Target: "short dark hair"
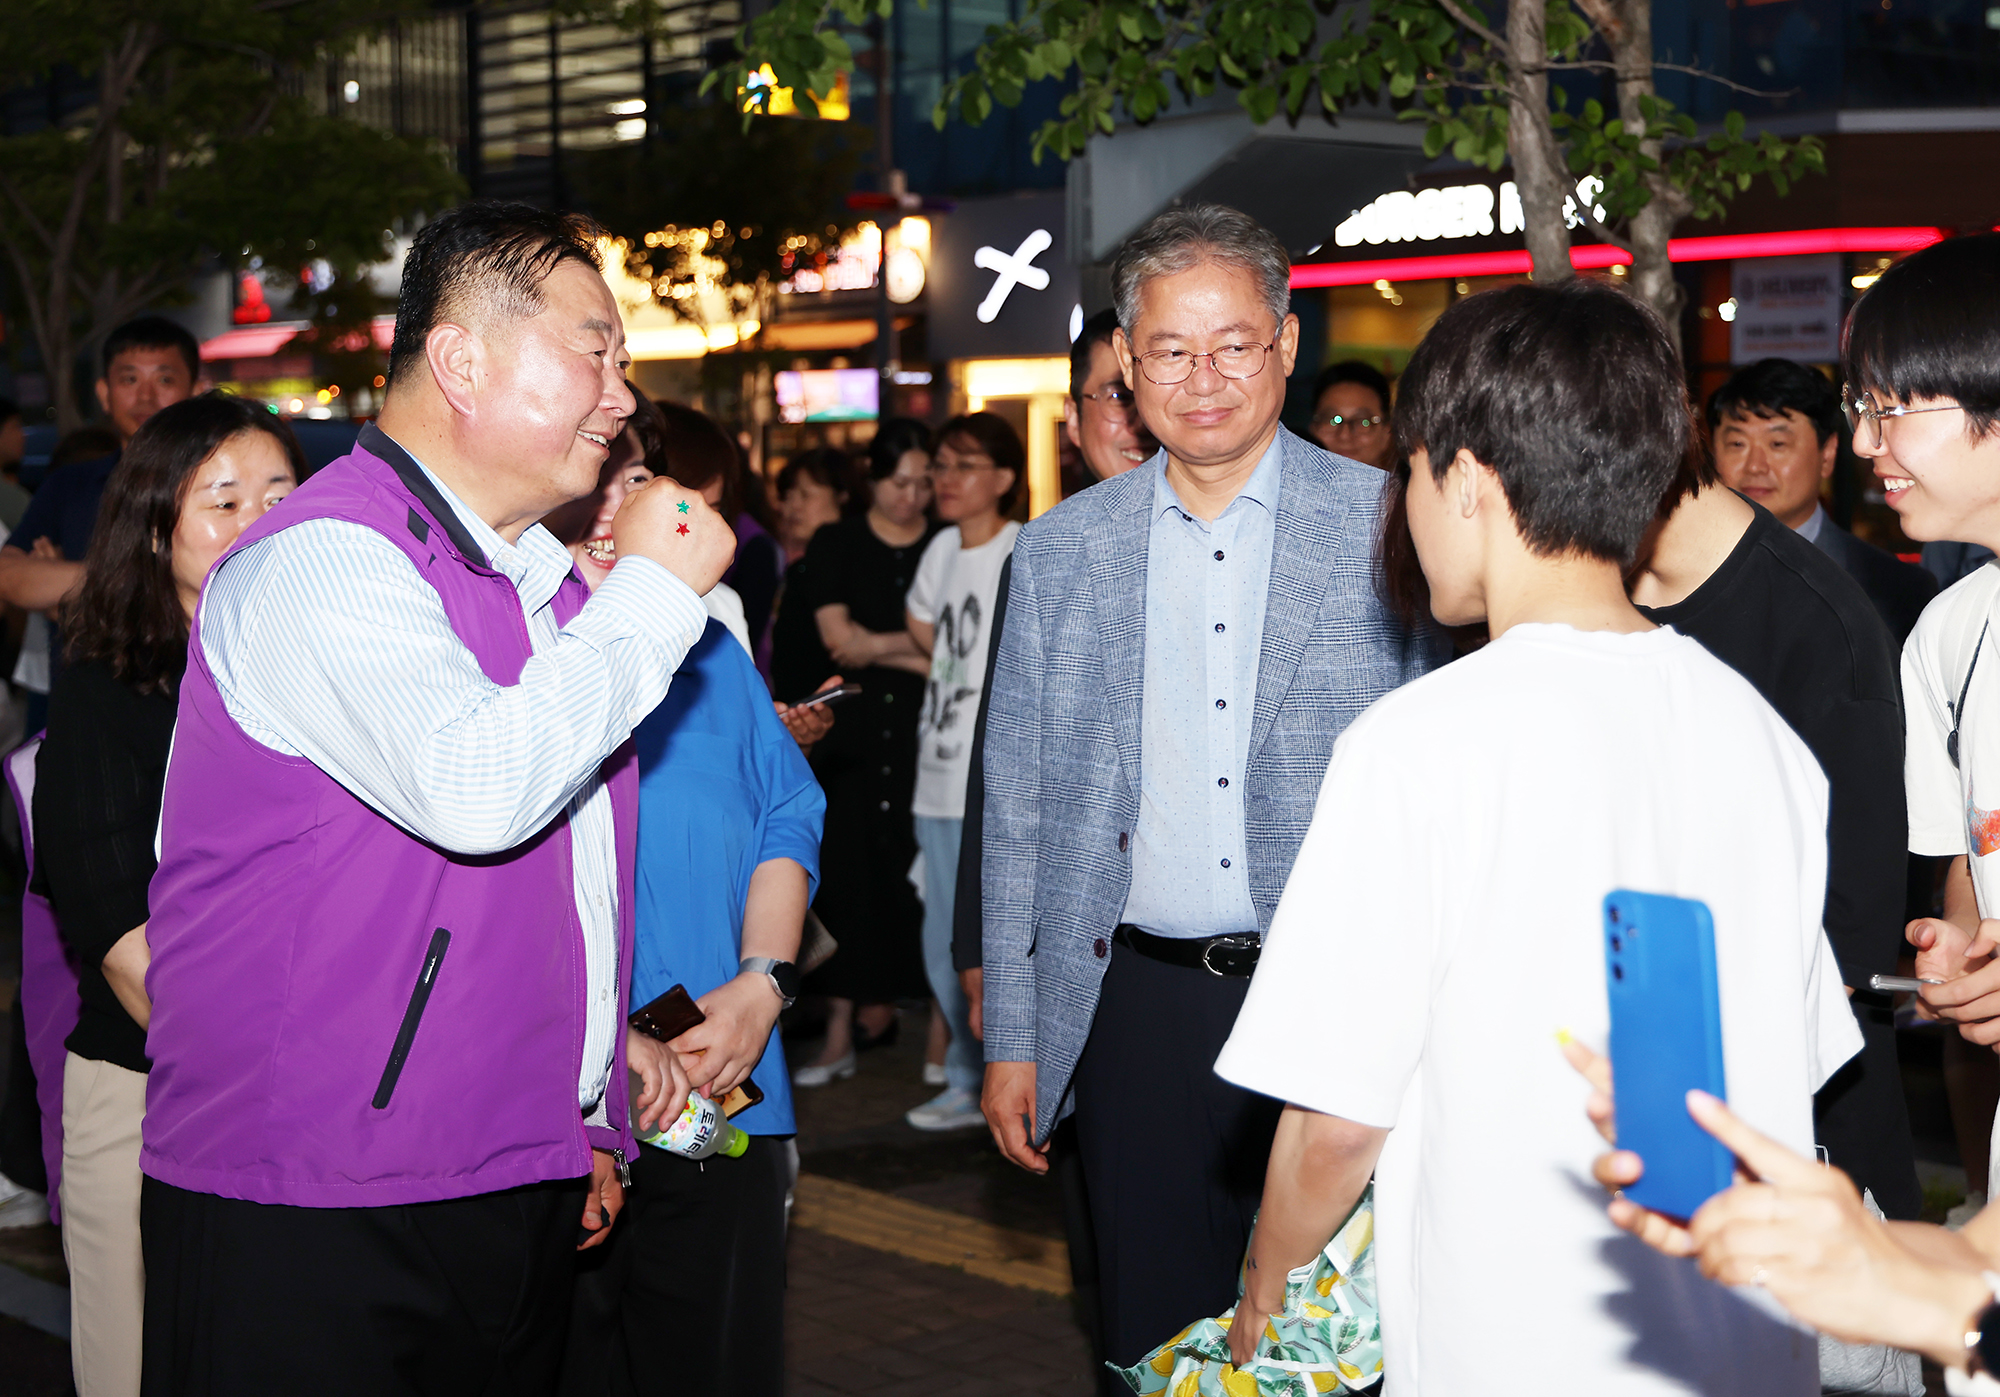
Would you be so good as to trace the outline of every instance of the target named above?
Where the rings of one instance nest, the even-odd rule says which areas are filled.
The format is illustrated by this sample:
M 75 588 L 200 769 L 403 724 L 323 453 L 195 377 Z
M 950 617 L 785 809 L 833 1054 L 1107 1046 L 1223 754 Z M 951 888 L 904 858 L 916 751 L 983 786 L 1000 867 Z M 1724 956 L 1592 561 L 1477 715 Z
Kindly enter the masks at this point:
M 1924 249 L 1889 268 L 1857 302 L 1846 324 L 1842 357 L 1847 383 L 1855 390 L 1879 390 L 1899 402 L 1943 397 L 1963 405 L 1968 431 L 1975 436 L 1991 431 L 2000 419 L 2000 234 L 1990 232 L 1951 238 Z
M 603 230 L 584 215 L 552 211 L 519 202 L 480 201 L 459 206 L 430 223 L 415 236 L 404 263 L 390 363 L 391 385 L 423 359 L 426 336 L 441 322 L 466 312 L 469 301 L 482 300 L 487 308 L 515 318 L 529 318 L 544 309 L 540 286 L 562 261 L 574 260 L 602 272 L 596 244 Z
M 18 403 L 12 399 L 0 396 L 0 426 L 11 420 L 21 417 L 22 411 Z
M 101 377 L 108 378 L 113 361 L 119 355 L 131 349 L 179 350 L 188 368 L 191 381 L 201 376 L 200 345 L 191 332 L 176 322 L 159 315 L 145 315 L 126 322 L 114 328 L 105 339 L 101 351 Z
M 859 494 L 852 461 L 846 453 L 831 447 L 816 447 L 793 454 L 776 476 L 776 489 L 781 498 L 796 488 L 802 478 L 814 481 L 834 491 L 835 495 L 846 497 L 844 511 L 853 509 Z
M 984 411 L 952 417 L 938 428 L 934 438 L 939 446 L 956 437 L 968 441 L 991 459 L 997 468 L 1013 472 L 1013 481 L 998 503 L 999 512 L 1004 515 L 1011 511 L 1026 483 L 1025 449 L 1013 426 L 1004 418 L 994 413 Z
M 1465 297 L 1446 310 L 1417 348 L 1403 377 L 1395 427 L 1400 456 L 1426 450 L 1433 476 L 1441 481 L 1462 449 L 1498 475 L 1518 529 L 1530 548 L 1542 556 L 1577 554 L 1628 565 L 1688 454 L 1693 425 L 1679 357 L 1660 319 L 1630 295 L 1592 279 L 1576 278 L 1551 286 L 1521 284 Z
M 1086 319 L 1070 350 L 1070 368 L 1069 391 L 1071 399 L 1081 403 L 1089 375 L 1093 349 L 1099 344 L 1111 344 L 1114 332 L 1119 328 L 1117 312 L 1112 308 L 1106 308 Z
M 1745 415 L 1763 418 L 1781 418 L 1788 412 L 1796 412 L 1812 423 L 1819 445 L 1839 431 L 1843 425 L 1838 390 L 1825 374 L 1796 361 L 1767 357 L 1735 372 L 1707 401 L 1706 422 L 1712 434 L 1726 415 Z
M 194 472 L 225 442 L 243 432 L 262 431 L 276 439 L 300 482 L 307 474 L 306 458 L 287 424 L 260 404 L 213 392 L 177 402 L 153 414 L 133 437 L 107 481 L 86 562 L 83 585 L 62 618 L 66 655 L 70 661 L 95 660 L 108 664 L 117 678 L 144 692 L 171 692 L 185 667 L 189 631 L 172 572 L 172 540 Z
M 1374 391 L 1385 414 L 1391 409 L 1391 381 L 1379 370 L 1361 360 L 1343 360 L 1321 370 L 1314 380 L 1311 392 L 1311 401 L 1315 408 L 1321 397 L 1332 387 L 1341 383 L 1354 383 Z
M 893 475 L 903 456 L 911 451 L 921 451 L 928 455 L 933 449 L 932 433 L 927 425 L 913 418 L 895 417 L 882 421 L 867 448 L 866 456 L 867 472 L 870 481 L 886 479 Z

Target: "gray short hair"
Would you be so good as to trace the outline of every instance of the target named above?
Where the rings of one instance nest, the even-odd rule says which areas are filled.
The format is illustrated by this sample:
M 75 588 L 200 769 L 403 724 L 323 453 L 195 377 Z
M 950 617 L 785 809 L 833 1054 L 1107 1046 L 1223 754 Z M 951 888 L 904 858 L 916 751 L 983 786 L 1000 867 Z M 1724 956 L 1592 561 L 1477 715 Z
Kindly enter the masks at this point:
M 1263 301 L 1280 327 L 1289 311 L 1291 261 L 1281 242 L 1253 218 L 1235 209 L 1215 204 L 1195 204 L 1167 209 L 1146 223 L 1120 246 L 1112 269 L 1113 297 L 1120 325 L 1129 335 L 1138 317 L 1141 287 L 1152 279 L 1179 274 L 1208 261 L 1242 268 L 1253 276 Z

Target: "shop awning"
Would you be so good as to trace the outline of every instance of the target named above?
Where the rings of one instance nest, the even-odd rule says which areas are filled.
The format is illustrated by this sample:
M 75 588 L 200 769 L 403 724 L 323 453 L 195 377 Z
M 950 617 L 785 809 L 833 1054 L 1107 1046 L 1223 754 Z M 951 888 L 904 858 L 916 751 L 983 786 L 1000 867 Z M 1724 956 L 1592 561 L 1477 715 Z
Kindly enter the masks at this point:
M 237 327 L 201 344 L 201 357 L 204 362 L 265 357 L 274 353 L 307 327 L 307 321 L 289 321 Z

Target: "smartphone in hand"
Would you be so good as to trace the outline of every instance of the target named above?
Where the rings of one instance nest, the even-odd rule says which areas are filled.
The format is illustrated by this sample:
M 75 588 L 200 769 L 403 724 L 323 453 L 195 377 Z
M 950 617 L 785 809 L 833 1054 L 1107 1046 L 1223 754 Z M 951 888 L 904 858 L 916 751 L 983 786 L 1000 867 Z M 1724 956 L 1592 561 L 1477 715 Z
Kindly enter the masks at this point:
M 1686 1108 L 1686 1093 L 1693 1088 L 1727 1100 L 1713 926 L 1710 910 L 1698 900 L 1621 890 L 1608 894 L 1603 905 L 1607 987 L 1610 1010 L 1610 1046 L 1619 1148 L 1636 1152 L 1644 1164 L 1643 1178 L 1623 1192 L 1637 1204 L 1671 1217 L 1685 1219 L 1733 1181 L 1733 1158 L 1727 1149 L 1697 1125 Z

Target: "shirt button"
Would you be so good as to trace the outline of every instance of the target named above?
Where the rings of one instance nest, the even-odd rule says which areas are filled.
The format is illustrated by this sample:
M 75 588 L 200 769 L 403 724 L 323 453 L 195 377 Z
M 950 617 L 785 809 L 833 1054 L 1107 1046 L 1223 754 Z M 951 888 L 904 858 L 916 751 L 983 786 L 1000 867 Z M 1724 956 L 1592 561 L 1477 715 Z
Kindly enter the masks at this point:
M 1227 869 L 1231 866 L 1230 859 L 1225 858 L 1220 861 L 1221 868 Z
M 1228 777 L 1220 777 L 1217 783 L 1219 787 L 1226 788 L 1229 784 Z M 1226 860 L 1223 866 L 1227 866 Z
M 883 766 L 880 771 L 880 774 L 885 777 L 892 775 L 892 768 L 888 766 Z
M 879 805 L 880 812 L 888 812 L 892 805 L 887 801 L 882 801 Z
M 1216 550 L 1213 556 L 1216 561 L 1220 561 L 1224 560 L 1224 552 L 1221 550 Z
M 1106 941 L 1102 938 L 1099 938 L 1094 941 L 1094 953 L 1097 958 L 1102 958 L 1106 957 L 1108 950 Z
M 1226 700 L 1220 699 L 1215 700 L 1215 707 L 1219 710 L 1227 708 Z
M 893 694 L 884 693 L 883 700 L 884 704 L 893 704 Z

